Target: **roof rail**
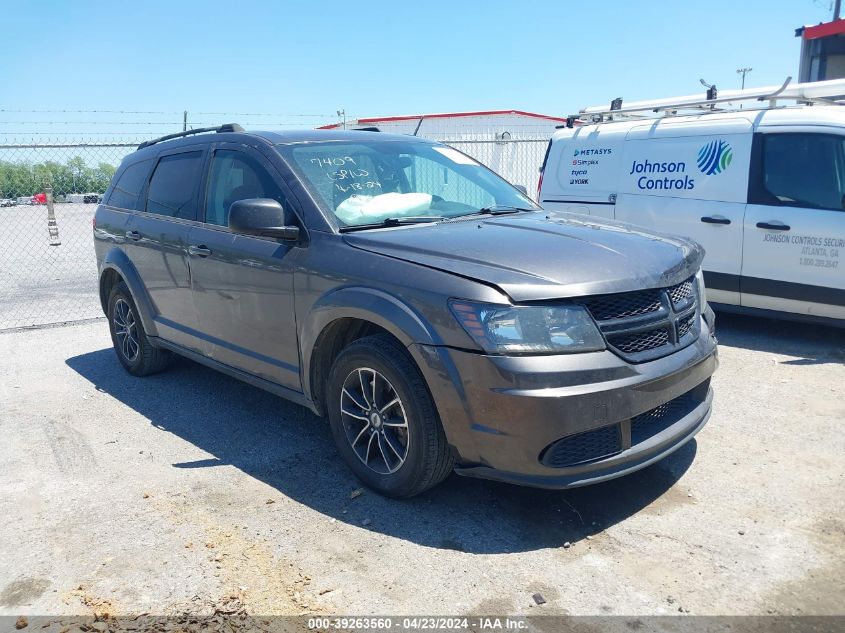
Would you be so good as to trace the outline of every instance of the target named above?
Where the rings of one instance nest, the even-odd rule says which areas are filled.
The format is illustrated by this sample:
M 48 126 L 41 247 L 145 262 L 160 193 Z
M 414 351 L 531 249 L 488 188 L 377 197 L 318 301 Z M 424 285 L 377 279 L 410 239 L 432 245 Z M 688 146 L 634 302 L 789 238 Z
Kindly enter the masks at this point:
M 826 81 L 790 84 L 792 78 L 788 76 L 782 85 L 738 90 L 729 90 L 718 92 L 715 86 L 709 86 L 704 99 L 700 94 L 623 104 L 621 98 L 614 99 L 610 106 L 593 106 L 582 109 L 579 113 L 567 117 L 566 127 L 572 127 L 576 121 L 603 122 L 606 118 L 614 119 L 627 116 L 644 117 L 651 113 L 662 113 L 669 116 L 678 114 L 679 111 L 718 112 L 736 110 L 741 106 L 735 105 L 746 101 L 768 102 L 767 107 L 775 107 L 778 101 L 788 100 L 806 104 L 821 103 L 836 105 L 843 105 L 839 100 L 845 95 L 845 79 L 839 79 Z
M 146 141 L 140 144 L 137 149 L 139 150 L 152 145 L 165 141 L 197 134 L 209 132 L 223 133 L 228 132 L 243 132 L 244 128 L 235 123 L 230 123 L 215 127 L 198 128 L 181 132 L 166 135 Z

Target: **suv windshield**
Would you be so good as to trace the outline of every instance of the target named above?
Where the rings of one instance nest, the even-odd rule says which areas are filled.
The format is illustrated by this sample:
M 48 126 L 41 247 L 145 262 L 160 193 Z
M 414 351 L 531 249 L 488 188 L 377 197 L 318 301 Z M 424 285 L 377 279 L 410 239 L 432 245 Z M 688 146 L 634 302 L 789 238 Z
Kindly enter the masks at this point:
M 515 209 L 540 210 L 531 200 L 498 176 L 471 158 L 447 146 L 416 142 L 386 140 L 356 143 L 324 142 L 284 145 L 279 147 L 323 210 L 335 216 L 341 228 L 378 224 L 390 219 L 429 221 L 472 214 L 493 209 Z

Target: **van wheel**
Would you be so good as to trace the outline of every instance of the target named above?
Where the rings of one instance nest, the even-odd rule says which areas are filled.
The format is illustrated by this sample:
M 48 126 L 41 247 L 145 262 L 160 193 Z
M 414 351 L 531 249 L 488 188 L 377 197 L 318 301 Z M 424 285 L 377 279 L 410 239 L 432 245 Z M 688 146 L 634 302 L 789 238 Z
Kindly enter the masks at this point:
M 439 483 L 452 472 L 453 460 L 436 409 L 423 377 L 404 347 L 388 335 L 380 334 L 359 339 L 342 351 L 336 360 L 329 375 L 326 406 L 333 438 L 342 457 L 353 472 L 369 487 L 386 496 L 402 498 L 415 496 Z
M 108 318 L 113 345 L 119 361 L 130 374 L 137 376 L 146 376 L 163 370 L 173 361 L 173 354 L 167 350 L 157 348 L 151 345 L 142 327 L 137 308 L 125 283 L 120 281 L 110 291 L 108 306 Z

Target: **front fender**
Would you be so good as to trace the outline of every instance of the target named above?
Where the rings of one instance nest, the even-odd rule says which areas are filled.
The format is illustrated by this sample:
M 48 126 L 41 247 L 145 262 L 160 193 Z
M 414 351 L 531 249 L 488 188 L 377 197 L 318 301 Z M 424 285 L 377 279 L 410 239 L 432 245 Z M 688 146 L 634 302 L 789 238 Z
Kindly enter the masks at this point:
M 419 313 L 398 297 L 374 288 L 364 287 L 343 287 L 326 294 L 315 302 L 306 316 L 300 321 L 304 324 L 300 336 L 300 343 L 303 384 L 306 395 L 311 398 L 313 394 L 311 381 L 314 350 L 321 333 L 334 321 L 345 318 L 353 318 L 370 322 L 389 332 L 408 348 L 413 344 L 442 345 L 442 341 L 433 328 L 429 326 Z
M 153 304 L 135 267 L 123 251 L 117 248 L 112 248 L 101 261 L 99 278 L 102 284 L 103 276 L 108 270 L 112 270 L 119 274 L 128 287 L 138 311 L 141 322 L 145 333 L 150 336 L 159 336 L 154 320 Z M 104 311 L 107 312 L 108 297 L 103 297 L 101 292 L 101 300 L 103 304 Z

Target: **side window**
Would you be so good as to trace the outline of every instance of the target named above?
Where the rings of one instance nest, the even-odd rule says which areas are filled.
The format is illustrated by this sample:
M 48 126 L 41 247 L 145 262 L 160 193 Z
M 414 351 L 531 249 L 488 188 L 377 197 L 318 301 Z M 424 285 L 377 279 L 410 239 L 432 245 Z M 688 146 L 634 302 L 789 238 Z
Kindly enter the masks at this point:
M 134 210 L 138 208 L 138 202 L 140 195 L 148 176 L 152 161 L 152 159 L 148 159 L 128 166 L 121 175 L 110 194 L 106 204 L 123 209 Z
M 195 220 L 197 216 L 197 194 L 202 165 L 202 151 L 193 151 L 165 156 L 159 160 L 150 182 L 146 208 L 147 212 L 173 217 Z
M 764 135 L 763 152 L 763 187 L 766 193 L 767 204 L 804 207 L 842 211 L 845 193 L 845 137 L 824 134 L 785 133 Z
M 229 208 L 233 202 L 250 198 L 269 198 L 276 199 L 284 206 L 285 202 L 279 189 L 268 172 L 253 158 L 239 151 L 225 150 L 217 150 L 214 155 L 209 181 L 205 217 L 207 223 L 227 227 Z

